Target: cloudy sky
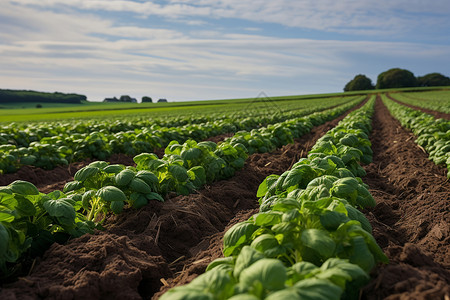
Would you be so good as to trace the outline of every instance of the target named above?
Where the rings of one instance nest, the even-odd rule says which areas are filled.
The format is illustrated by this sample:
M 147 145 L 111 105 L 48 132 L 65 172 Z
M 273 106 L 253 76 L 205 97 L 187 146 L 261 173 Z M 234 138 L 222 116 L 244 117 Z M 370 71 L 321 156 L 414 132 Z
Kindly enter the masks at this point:
M 147 95 L 155 99 L 166 98 L 170 101 L 255 97 L 262 91 L 270 96 L 340 92 L 348 81 L 358 74 L 365 74 L 375 82 L 379 73 L 393 67 L 405 68 L 419 76 L 436 71 L 450 77 L 450 0 L 270 0 L 177 0 L 155 1 L 75 0 L 0 0 L 0 88 L 71 92 L 83 94 L 96 101 L 125 94 L 138 98 Z

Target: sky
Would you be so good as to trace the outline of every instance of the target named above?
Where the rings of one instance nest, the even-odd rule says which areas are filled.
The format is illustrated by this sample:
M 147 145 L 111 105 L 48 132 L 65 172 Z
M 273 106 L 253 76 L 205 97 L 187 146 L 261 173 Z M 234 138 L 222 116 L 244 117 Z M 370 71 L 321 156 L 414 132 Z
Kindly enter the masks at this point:
M 297 95 L 341 92 L 346 83 L 359 74 L 367 75 L 375 84 L 379 73 L 395 67 L 406 69 L 419 76 L 435 72 L 450 76 L 450 0 L 280 0 L 169 0 L 165 1 L 65 0 L 0 0 L 0 88 L 75 93 L 86 95 L 90 101 L 100 101 L 107 97 L 129 95 L 140 100 L 143 95 L 155 99 L 163 98 L 174 101 L 255 97 L 263 92 L 269 96 Z

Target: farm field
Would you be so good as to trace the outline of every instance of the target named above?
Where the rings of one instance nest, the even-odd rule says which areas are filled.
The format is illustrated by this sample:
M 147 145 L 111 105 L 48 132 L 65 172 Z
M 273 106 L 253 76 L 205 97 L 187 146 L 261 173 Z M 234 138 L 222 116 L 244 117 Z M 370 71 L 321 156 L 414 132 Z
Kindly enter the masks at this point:
M 448 91 L 408 93 L 407 97 L 396 93 L 331 98 L 327 101 L 315 99 L 305 105 L 318 108 L 302 112 L 306 107 L 293 100 L 275 103 L 285 111 L 298 111 L 298 115 L 291 114 L 250 126 L 247 134 L 241 134 L 234 129 L 198 136 L 194 145 L 164 143 L 152 148 L 157 156 L 151 159 L 163 163 L 165 156 L 175 160 L 182 145 L 184 150 L 196 149 L 201 142 L 209 141 L 220 147 L 228 143 L 236 149 L 242 149 L 236 144 L 245 145 L 245 153 L 239 151 L 242 164 L 226 176 L 218 170 L 215 180 L 205 181 L 186 192 L 182 189 L 153 190 L 164 197 L 164 202 L 152 200 L 138 209 L 125 206 L 122 213 L 107 212 L 102 227 L 61 244 L 55 243 L 41 256 L 21 258 L 18 265 L 7 263 L 14 276 L 3 276 L 0 291 L 0 299 L 99 299 L 108 297 L 114 299 L 157 299 L 173 288 L 183 286 L 204 273 L 211 262 L 224 256 L 224 236 L 235 225 L 246 221 L 260 211 L 259 197 L 261 184 L 269 174 L 280 175 L 294 167 L 298 167 L 297 162 L 317 150 L 324 135 L 348 116 L 364 108 L 368 110 L 371 147 L 350 158 L 346 157 L 346 167 L 360 176 L 377 205 L 373 207 L 367 206 L 361 210 L 372 226 L 372 235 L 389 260 L 388 264 L 379 263 L 373 268 L 368 267 L 370 277 L 361 288 L 345 296 L 364 299 L 448 299 L 450 294 L 450 187 L 447 168 L 450 168 L 450 115 L 441 110 L 437 112 L 427 107 L 418 108 L 418 99 L 434 99 L 440 92 L 448 103 Z M 82 159 L 47 170 L 32 166 L 21 166 L 18 171 L 0 175 L 0 185 L 7 186 L 16 180 L 25 180 L 34 184 L 41 193 L 49 194 L 56 190 L 71 192 L 66 186 L 81 176 L 79 170 L 88 168 L 99 158 L 82 156 Z M 139 166 L 140 161 L 125 153 L 113 153 L 106 160 L 110 165 Z M 406 105 L 419 112 L 404 116 L 389 111 L 398 103 L 404 103 L 405 98 L 417 100 Z M 223 157 L 227 164 L 237 162 L 221 152 L 215 151 L 210 157 Z M 431 133 L 422 128 L 427 120 L 438 125 Z M 3 195 L 1 222 L 6 222 L 5 202 L 8 196 Z M 421 118 L 421 124 L 415 125 L 410 119 Z M 367 145 L 362 139 L 358 134 L 358 145 Z M 349 260 L 361 266 L 353 254 Z M 233 108 L 228 104 L 226 113 L 233 114 Z M 247 105 L 240 103 L 234 109 L 240 110 Z M 341 155 L 337 149 L 329 148 L 336 156 Z M 422 136 L 418 145 L 414 134 Z M 200 127 L 207 123 L 199 117 Z M 364 160 L 361 168 L 354 163 Z M 264 108 L 260 112 L 263 116 L 268 109 Z M 157 175 L 163 172 L 152 169 Z M 360 131 L 349 129 L 352 134 Z M 438 123 L 434 118 L 443 118 Z M 412 124 L 411 130 L 405 124 Z M 428 158 L 430 152 L 434 160 Z M 207 170 L 207 165 L 199 165 Z

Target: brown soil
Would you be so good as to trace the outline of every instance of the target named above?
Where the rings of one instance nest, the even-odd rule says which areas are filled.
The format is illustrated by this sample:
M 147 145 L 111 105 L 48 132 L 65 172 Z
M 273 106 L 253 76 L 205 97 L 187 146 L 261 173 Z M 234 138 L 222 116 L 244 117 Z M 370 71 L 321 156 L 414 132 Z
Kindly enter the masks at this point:
M 373 235 L 390 260 L 390 264 L 381 266 L 374 271 L 372 281 L 363 291 L 363 299 L 449 299 L 450 293 L 450 185 L 445 175 L 445 170 L 437 166 L 427 159 L 427 155 L 414 143 L 414 136 L 400 126 L 399 122 L 393 119 L 379 98 L 376 104 L 371 138 L 374 155 L 373 162 L 366 167 L 367 175 L 363 180 L 370 186 L 372 194 L 377 202 L 377 207 L 365 212 L 374 229 Z
M 271 174 L 280 174 L 289 168 L 314 145 L 315 141 L 345 116 L 341 116 L 335 120 L 318 127 L 294 143 L 270 153 L 250 155 L 243 169 L 237 172 L 233 178 L 217 182 L 189 196 L 169 196 L 165 203 L 154 202 L 139 210 L 129 210 L 117 216 L 110 217 L 105 224 L 106 230 L 75 239 L 64 245 L 53 245 L 36 264 L 28 276 L 23 277 L 11 284 L 5 284 L 0 291 L 0 299 L 101 299 L 105 298 L 120 299 L 149 299 L 165 287 L 187 282 L 204 271 L 208 263 L 221 255 L 221 239 L 225 229 L 235 223 L 247 219 L 259 205 L 255 196 L 259 185 L 265 177 Z
M 417 110 L 427 113 L 434 116 L 436 118 L 440 118 L 448 120 L 450 120 L 450 114 L 445 113 L 437 111 L 411 105 L 400 101 L 396 99 L 395 100 L 395 95 L 387 94 L 387 96 L 389 99 L 394 101 L 398 103 L 411 108 Z

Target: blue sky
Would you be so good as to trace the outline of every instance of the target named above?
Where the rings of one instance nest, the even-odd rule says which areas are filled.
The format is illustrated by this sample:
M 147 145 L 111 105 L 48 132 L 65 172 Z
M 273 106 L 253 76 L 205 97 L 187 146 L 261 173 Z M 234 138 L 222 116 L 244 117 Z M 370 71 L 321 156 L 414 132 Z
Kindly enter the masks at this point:
M 89 100 L 98 101 L 106 97 L 129 95 L 139 99 L 144 95 L 174 101 L 254 97 L 263 91 L 270 96 L 340 92 L 348 81 L 358 74 L 365 74 L 375 83 L 378 74 L 393 67 L 405 68 L 420 76 L 436 71 L 450 77 L 450 0 L 419 1 L 415 0 L 253 0 L 195 0 L 139 1 L 90 0 L 0 0 L 0 88 L 71 92 L 87 95 Z

